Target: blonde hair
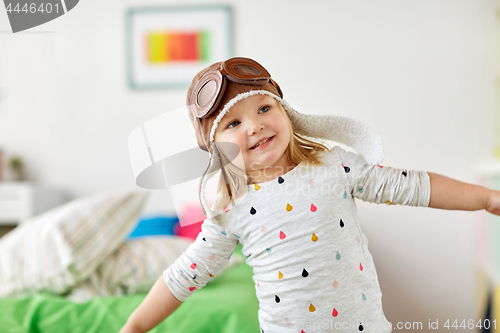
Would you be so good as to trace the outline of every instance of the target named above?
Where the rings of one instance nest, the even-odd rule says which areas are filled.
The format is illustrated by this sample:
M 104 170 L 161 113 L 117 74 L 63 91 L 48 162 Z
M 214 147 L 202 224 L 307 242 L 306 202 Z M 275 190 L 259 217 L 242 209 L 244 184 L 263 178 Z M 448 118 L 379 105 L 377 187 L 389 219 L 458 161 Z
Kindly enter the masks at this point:
M 244 171 L 239 168 L 230 161 L 220 150 L 216 149 L 215 158 L 220 158 L 221 164 L 219 182 L 217 187 L 216 198 L 215 202 L 212 208 L 216 210 L 223 210 L 230 206 L 234 206 L 234 201 L 243 193 L 245 188 L 248 184 L 248 178 Z M 287 157 L 288 161 L 295 166 L 302 162 L 310 163 L 313 165 L 322 165 L 323 163 L 318 156 L 322 152 L 331 150 L 325 144 L 307 138 L 295 132 L 288 116 L 281 103 L 275 100 L 281 111 L 285 117 L 287 123 L 290 130 L 290 141 L 288 146 L 284 153 Z

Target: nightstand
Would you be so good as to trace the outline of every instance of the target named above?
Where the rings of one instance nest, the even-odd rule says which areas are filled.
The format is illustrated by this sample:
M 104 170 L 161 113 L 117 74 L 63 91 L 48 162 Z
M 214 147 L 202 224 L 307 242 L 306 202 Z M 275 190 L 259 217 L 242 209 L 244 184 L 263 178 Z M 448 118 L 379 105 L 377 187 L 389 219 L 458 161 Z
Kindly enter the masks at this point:
M 0 225 L 15 225 L 23 222 L 31 217 L 64 203 L 64 194 L 60 191 L 41 187 L 29 182 L 0 182 Z

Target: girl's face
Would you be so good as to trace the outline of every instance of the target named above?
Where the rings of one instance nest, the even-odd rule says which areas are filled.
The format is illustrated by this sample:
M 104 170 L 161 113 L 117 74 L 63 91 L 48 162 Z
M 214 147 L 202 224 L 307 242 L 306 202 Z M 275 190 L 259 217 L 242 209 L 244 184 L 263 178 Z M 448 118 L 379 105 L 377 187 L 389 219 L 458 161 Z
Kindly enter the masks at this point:
M 248 177 L 255 182 L 261 182 L 274 179 L 290 170 L 291 165 L 284 154 L 290 142 L 291 133 L 284 113 L 274 98 L 266 95 L 253 95 L 235 103 L 218 124 L 215 134 L 215 142 L 229 142 L 239 145 L 243 161 L 239 160 L 240 155 L 233 163 L 241 168 L 243 162 Z M 257 147 L 254 146 L 262 140 L 271 138 L 269 141 Z

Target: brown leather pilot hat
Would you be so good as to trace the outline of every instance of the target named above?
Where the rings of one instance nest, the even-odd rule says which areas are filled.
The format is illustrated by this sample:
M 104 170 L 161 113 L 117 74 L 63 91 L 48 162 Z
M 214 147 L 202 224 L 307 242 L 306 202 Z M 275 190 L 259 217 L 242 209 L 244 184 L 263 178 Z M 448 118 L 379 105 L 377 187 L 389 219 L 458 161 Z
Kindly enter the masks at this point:
M 264 90 L 272 93 L 279 97 L 283 98 L 281 91 L 276 88 L 270 81 L 262 85 L 257 85 L 237 83 L 225 78 L 226 81 L 224 93 L 215 111 L 211 113 L 208 117 L 200 119 L 201 126 L 201 130 L 204 136 L 205 141 L 209 146 L 210 133 L 212 129 L 214 121 L 227 103 L 235 97 L 240 94 L 255 90 Z M 209 66 L 196 74 L 192 81 L 190 88 L 188 90 L 186 100 L 186 105 L 189 105 L 190 98 L 194 88 L 199 80 L 207 73 L 210 71 L 220 70 L 222 62 L 218 62 Z M 212 155 L 213 153 L 209 147 L 207 148 L 201 136 L 198 123 L 196 117 L 192 112 L 188 111 L 188 113 L 190 120 L 193 125 L 198 144 L 201 149 L 207 151 Z

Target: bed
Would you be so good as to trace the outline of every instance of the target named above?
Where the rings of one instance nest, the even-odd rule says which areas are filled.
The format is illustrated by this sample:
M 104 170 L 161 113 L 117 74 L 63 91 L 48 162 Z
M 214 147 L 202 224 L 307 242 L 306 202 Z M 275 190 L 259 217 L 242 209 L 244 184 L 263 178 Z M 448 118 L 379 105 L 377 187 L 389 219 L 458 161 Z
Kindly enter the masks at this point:
M 133 239 L 127 239 L 134 227 L 147 196 L 142 192 L 108 193 L 78 200 L 57 208 L 21 225 L 0 239 L 0 333 L 38 332 L 43 333 L 74 332 L 118 332 L 133 311 L 141 302 L 162 271 L 193 241 L 173 235 L 146 235 Z M 259 306 L 252 277 L 252 269 L 244 263 L 244 258 L 239 244 L 228 265 L 202 289 L 198 290 L 171 315 L 150 332 L 215 332 L 219 333 L 260 332 L 257 314 Z

